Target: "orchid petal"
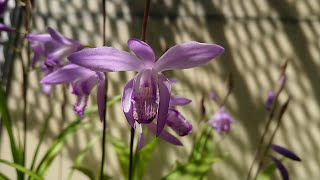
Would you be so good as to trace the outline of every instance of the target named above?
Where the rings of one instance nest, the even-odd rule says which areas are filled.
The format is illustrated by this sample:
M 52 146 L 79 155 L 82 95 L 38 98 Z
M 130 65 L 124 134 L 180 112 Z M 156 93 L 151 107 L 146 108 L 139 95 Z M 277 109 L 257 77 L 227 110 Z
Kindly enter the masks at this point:
M 140 131 L 139 135 L 138 144 L 137 150 L 139 151 L 144 147 L 145 143 L 145 137 L 143 133 L 142 125 L 140 123 Z
M 135 128 L 135 121 L 133 117 L 133 109 L 131 99 L 132 94 L 133 90 L 133 84 L 134 80 L 132 79 L 125 85 L 121 99 L 122 101 L 122 105 L 123 111 L 129 124 L 130 124 L 132 128 Z
M 100 119 L 102 122 L 105 117 L 106 103 L 106 98 L 105 81 L 104 79 L 100 81 L 97 89 L 97 98 L 98 110 L 100 118 Z
M 81 77 L 95 74 L 95 72 L 79 66 L 74 64 L 69 64 L 65 66 L 42 78 L 43 79 L 39 82 L 45 84 L 54 84 L 67 83 L 72 81 L 76 79 Z
M 72 42 L 69 40 L 63 35 L 59 32 L 49 27 L 48 26 L 47 30 L 51 37 L 56 41 L 63 44 L 68 45 L 72 45 Z
M 282 180 L 289 180 L 289 174 L 285 166 L 283 165 L 281 161 L 273 157 L 272 158 L 272 159 L 280 172 L 282 177 Z
M 155 54 L 152 48 L 146 43 L 140 40 L 132 38 L 128 40 L 128 47 L 142 60 L 145 64 L 146 65 L 153 65 L 155 61 Z
M 157 121 L 157 131 L 156 135 L 159 136 L 165 125 L 167 120 L 167 116 L 169 107 L 170 96 L 171 86 L 169 81 L 164 75 L 160 74 L 159 75 L 158 83 L 159 91 L 159 105 Z
M 129 53 L 127 52 L 118 50 L 114 48 L 108 47 L 100 47 L 98 48 L 94 48 L 84 49 L 80 51 L 74 53 L 67 58 L 71 61 L 71 62 L 95 71 L 105 72 L 120 71 L 139 71 L 143 66 L 142 62 L 140 61 L 135 57 Z
M 183 44 L 174 46 L 164 53 L 155 64 L 155 68 L 158 72 L 166 70 L 179 69 L 186 69 L 195 67 L 206 64 L 211 60 L 221 54 L 224 50 L 224 48 L 218 45 L 194 42 L 188 42 Z
M 173 106 L 182 105 L 180 106 L 186 105 L 192 102 L 193 101 L 189 99 L 182 96 L 171 96 L 169 104 L 171 105 L 169 106 Z
M 289 150 L 280 146 L 273 144 L 272 143 L 271 147 L 273 150 L 290 159 L 297 161 L 301 161 L 301 160 L 296 154 Z
M 165 130 L 163 130 L 158 136 L 164 140 L 172 144 L 181 146 L 183 145 L 181 141 L 171 134 Z M 152 131 L 155 135 L 156 134 L 158 129 L 156 124 L 152 123 L 148 124 L 145 125 L 150 129 L 151 133 Z
M 8 26 L 2 23 L 0 23 L 0 33 L 1 31 L 10 32 L 14 32 L 15 30 L 15 29 Z
M 47 42 L 52 41 L 52 37 L 48 34 L 28 34 L 26 37 L 26 39 L 30 42 Z

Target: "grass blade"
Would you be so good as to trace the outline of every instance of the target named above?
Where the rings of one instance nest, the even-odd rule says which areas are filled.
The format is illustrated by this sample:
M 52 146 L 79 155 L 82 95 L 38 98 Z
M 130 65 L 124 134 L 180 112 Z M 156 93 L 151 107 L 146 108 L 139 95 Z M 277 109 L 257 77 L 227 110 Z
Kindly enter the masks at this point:
M 43 179 L 34 172 L 28 169 L 27 169 L 21 165 L 19 164 L 14 163 L 1 159 L 0 158 L 0 163 L 1 163 L 5 164 L 14 168 L 18 171 L 25 173 L 23 174 L 27 174 L 31 177 L 35 179 L 39 180 Z

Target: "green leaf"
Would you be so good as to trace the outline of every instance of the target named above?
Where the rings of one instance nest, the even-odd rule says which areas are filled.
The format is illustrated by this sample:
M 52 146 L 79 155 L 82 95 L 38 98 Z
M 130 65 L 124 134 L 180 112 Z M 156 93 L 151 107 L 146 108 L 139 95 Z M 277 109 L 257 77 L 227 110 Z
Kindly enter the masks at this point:
M 19 164 L 14 163 L 1 159 L 0 158 L 0 163 L 2 163 L 12 167 L 19 171 L 29 175 L 31 177 L 35 179 L 39 179 L 39 180 L 43 179 L 34 172 L 28 169 L 27 169 L 21 165 Z
M 8 177 L 2 173 L 0 171 L 0 180 L 10 180 L 9 177 Z
M 73 135 L 74 135 L 77 130 L 85 125 L 89 121 L 83 122 L 82 122 L 77 118 L 76 120 L 72 122 L 56 137 L 51 145 L 50 145 L 40 163 L 38 166 L 36 172 L 43 177 L 50 166 L 55 157 L 58 155 L 67 139 Z M 111 106 L 113 105 L 120 100 L 120 96 L 119 95 L 111 98 L 107 101 L 107 106 Z M 92 108 L 88 108 L 83 116 L 86 117 L 90 114 L 98 112 L 97 111 L 97 106 L 93 106 Z
M 266 168 L 258 175 L 257 180 L 270 180 L 274 179 L 274 175 L 276 170 L 276 167 L 274 163 L 271 164 Z
M 226 157 L 224 156 L 226 155 L 215 155 L 214 152 L 214 145 L 212 139 L 212 130 L 209 128 L 205 128 L 201 133 L 196 139 L 191 153 L 189 157 L 188 162 L 182 164 L 178 164 L 176 168 L 166 176 L 161 179 L 166 180 L 172 180 L 176 179 L 193 180 L 204 179 L 206 176 L 209 170 L 215 162 L 216 162 Z
M 128 177 L 129 161 L 129 147 L 126 146 L 123 142 L 118 140 L 115 138 L 111 136 L 108 136 L 108 138 L 111 144 L 112 144 L 115 151 L 117 155 L 118 159 L 122 172 L 122 173 L 124 177 Z
M 136 153 L 135 159 L 134 174 L 134 179 L 138 180 L 142 179 L 146 168 L 149 163 L 150 160 L 155 149 L 159 143 L 159 139 L 157 138 L 154 139 L 154 140 L 144 146 L 140 151 Z
M 59 135 L 59 136 L 55 138 L 53 142 L 49 147 L 44 156 L 40 162 L 40 163 L 38 166 L 36 171 L 39 175 L 44 176 L 47 170 L 51 164 L 55 157 L 56 157 L 63 147 L 64 143 L 66 142 L 67 138 L 74 134 L 75 134 L 76 130 L 77 130 L 82 127 L 87 123 L 83 122 L 82 122 L 77 119 L 69 124 Z
M 10 143 L 13 160 L 13 161 L 18 164 L 22 164 L 23 163 L 22 152 L 17 146 L 16 140 L 13 131 L 12 123 L 11 119 L 7 105 L 5 95 L 6 97 L 4 90 L 3 91 L 1 80 L 0 82 L 0 116 L 3 122 L 8 133 L 8 135 Z M 21 173 L 17 171 L 17 175 L 20 177 L 22 175 Z
M 80 166 L 83 160 L 89 151 L 95 144 L 98 139 L 99 138 L 95 138 L 91 140 L 86 146 L 77 156 L 73 164 L 74 164 L 73 166 L 75 167 Z M 68 177 L 69 180 L 71 180 L 71 178 L 73 174 L 74 169 L 72 169 L 69 174 Z
M 95 176 L 93 172 L 89 169 L 83 166 L 79 166 L 81 165 L 77 166 L 73 166 L 72 168 L 77 170 L 81 172 L 85 175 L 91 180 L 95 180 Z

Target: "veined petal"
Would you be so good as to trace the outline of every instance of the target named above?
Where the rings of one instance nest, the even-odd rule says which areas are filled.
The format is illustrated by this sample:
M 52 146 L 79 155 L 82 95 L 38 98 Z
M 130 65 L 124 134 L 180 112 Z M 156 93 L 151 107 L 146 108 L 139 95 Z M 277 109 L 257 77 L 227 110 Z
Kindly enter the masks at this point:
M 105 118 L 106 102 L 106 96 L 105 81 L 103 78 L 99 83 L 97 89 L 97 100 L 99 116 L 101 121 Z
M 135 128 L 135 121 L 133 117 L 133 110 L 132 103 L 131 98 L 132 100 L 133 84 L 134 79 L 132 79 L 125 85 L 122 96 L 121 98 L 123 111 L 128 122 L 131 126 L 133 128 Z
M 95 73 L 95 72 L 79 66 L 74 64 L 69 64 L 65 66 L 64 66 L 56 71 L 42 78 L 43 79 L 39 82 L 45 84 L 57 84 L 70 82 L 78 78 L 80 78 L 84 76 L 88 76 L 96 74 Z
M 119 71 L 139 71 L 142 67 L 143 69 L 143 63 L 135 57 L 129 53 L 127 52 L 118 50 L 114 48 L 108 47 L 101 47 L 97 48 L 92 48 L 84 49 L 80 51 L 74 53 L 67 58 L 73 63 L 87 68 L 96 71 L 106 72 Z
M 165 130 L 164 130 L 160 133 L 162 134 L 156 135 L 158 136 L 164 140 L 174 145 L 178 145 L 181 146 L 183 145 L 181 141 L 171 134 Z M 158 129 L 156 124 L 152 123 L 148 123 L 150 124 L 146 124 L 146 125 L 151 131 L 152 132 L 155 134 L 157 133 L 157 129 Z
M 154 71 L 150 69 L 147 69 L 140 72 L 135 76 L 134 80 L 134 84 L 132 97 L 133 113 L 133 117 L 138 123 L 147 124 L 151 122 L 156 117 L 158 109 L 157 96 L 157 82 L 158 76 L 157 72 Z
M 188 42 L 183 44 L 174 46 L 164 53 L 155 64 L 154 68 L 159 72 L 162 71 L 166 70 L 179 69 L 186 69 L 195 67 L 206 64 L 211 60 L 221 54 L 224 50 L 224 48 L 218 45 L 195 42 Z
M 160 74 L 157 76 L 159 77 L 158 81 L 159 95 L 159 105 L 157 121 L 157 130 L 156 134 L 158 137 L 161 133 L 165 125 L 167 120 L 167 116 L 169 107 L 170 96 L 171 86 L 169 81 L 164 75 Z
M 170 106 L 174 106 L 181 105 L 181 106 L 186 105 L 192 102 L 193 101 L 189 99 L 182 96 L 171 96 L 170 99 L 170 103 L 169 101 Z
M 282 177 L 282 180 L 289 180 L 289 174 L 286 168 L 282 163 L 282 162 L 274 157 L 272 157 L 272 159 L 280 172 Z
M 69 41 L 71 40 L 69 40 L 63 35 L 59 32 L 49 27 L 48 26 L 47 30 L 51 37 L 56 41 L 63 44 L 68 45 L 72 45 L 72 42 Z
M 155 61 L 155 54 L 152 48 L 146 43 L 140 40 L 132 38 L 128 40 L 128 47 L 143 61 L 146 67 L 152 68 L 153 65 Z

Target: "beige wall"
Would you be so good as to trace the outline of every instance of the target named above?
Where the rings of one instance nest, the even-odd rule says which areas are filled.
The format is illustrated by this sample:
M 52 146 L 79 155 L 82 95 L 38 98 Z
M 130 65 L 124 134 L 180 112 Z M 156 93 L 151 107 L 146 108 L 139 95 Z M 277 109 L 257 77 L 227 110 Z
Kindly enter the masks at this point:
M 219 44 L 225 47 L 225 53 L 207 66 L 188 70 L 169 72 L 168 76 L 176 77 L 180 83 L 175 87 L 175 91 L 192 99 L 194 103 L 180 110 L 195 124 L 193 132 L 196 132 L 200 112 L 199 104 L 202 94 L 214 90 L 221 97 L 225 92 L 224 82 L 230 71 L 234 76 L 234 90 L 226 106 L 235 120 L 231 133 L 220 142 L 221 149 L 229 153 L 229 158 L 214 165 L 210 174 L 211 179 L 244 179 L 253 155 L 257 142 L 265 123 L 264 101 L 269 89 L 273 88 L 279 74 L 281 64 L 288 58 L 289 64 L 287 71 L 288 79 L 282 100 L 290 96 L 292 100 L 274 142 L 294 150 L 302 159 L 302 163 L 287 163 L 293 180 L 316 179 L 320 177 L 319 168 L 319 145 L 317 141 L 320 137 L 319 125 L 320 89 L 319 82 L 320 74 L 318 70 L 320 65 L 320 3 L 315 0 L 291 0 L 275 1 L 253 0 L 179 1 L 168 0 L 164 1 L 152 1 L 146 41 L 156 50 L 158 57 L 168 47 L 191 40 Z M 59 30 L 69 37 L 77 38 L 87 45 L 102 46 L 100 1 L 96 0 L 53 0 L 49 1 L 39 0 L 34 13 L 34 32 L 44 32 L 47 25 Z M 52 139 L 67 122 L 62 122 L 60 116 L 61 88 L 56 88 L 53 96 L 48 101 L 39 89 L 39 72 L 33 71 L 30 78 L 29 103 L 29 116 L 28 153 L 32 154 L 37 140 L 39 130 L 42 126 L 43 120 L 51 108 L 48 104 L 51 103 L 55 113 L 50 122 L 50 128 L 44 142 L 48 145 Z M 139 38 L 143 8 L 142 1 L 107 1 L 107 44 L 127 51 L 126 41 L 131 37 Z M 191 149 L 192 135 L 181 139 L 186 147 L 174 147 L 163 142 L 154 155 L 145 179 L 156 178 L 167 173 L 177 159 L 183 161 Z M 69 169 L 76 154 L 89 142 L 93 135 L 84 130 L 73 138 L 64 149 L 62 157 L 56 159 L 48 174 L 48 179 L 56 179 L 61 170 L 63 179 L 67 176 Z M 109 132 L 127 142 L 129 138 L 129 127 L 121 112 L 120 104 L 108 111 Z M 16 62 L 12 92 L 8 102 L 17 121 L 17 127 L 21 127 L 21 121 L 18 115 L 22 108 L 21 97 L 21 65 Z M 110 73 L 110 95 L 120 94 L 125 81 L 133 77 L 134 73 Z M 107 163 L 108 172 L 118 178 L 120 173 L 113 149 L 108 148 Z M 99 142 L 86 160 L 87 165 L 97 170 L 100 156 Z M 10 149 L 5 135 L 1 147 L 1 158 L 10 159 Z M 67 110 L 68 122 L 74 117 L 70 104 L 74 101 L 74 97 L 70 96 Z M 96 121 L 95 126 L 100 130 L 101 124 Z M 76 174 L 79 179 L 83 179 L 82 174 Z M 214 110 L 211 106 L 207 106 L 210 111 Z

